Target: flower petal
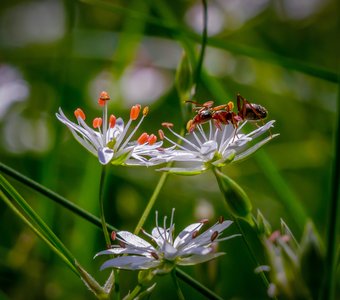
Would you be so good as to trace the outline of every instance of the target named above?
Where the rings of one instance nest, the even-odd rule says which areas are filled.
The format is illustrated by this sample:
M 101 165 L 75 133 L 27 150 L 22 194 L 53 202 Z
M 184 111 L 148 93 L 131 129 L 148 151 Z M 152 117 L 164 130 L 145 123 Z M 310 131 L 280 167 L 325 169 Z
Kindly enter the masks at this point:
M 149 248 L 154 248 L 152 245 L 143 239 L 134 234 L 131 233 L 127 231 L 120 231 L 116 234 L 121 238 L 122 238 L 124 242 L 132 246 L 138 247 Z
M 115 258 L 106 261 L 100 268 L 100 270 L 101 270 L 112 267 L 113 268 L 123 269 L 130 270 L 137 270 L 153 268 L 159 265 L 160 261 L 152 257 L 136 256 L 123 256 Z
M 98 152 L 98 158 L 100 163 L 104 165 L 108 164 L 110 162 L 114 155 L 114 151 L 111 149 L 107 147 L 103 147 L 105 148 L 99 148 L 97 154 Z

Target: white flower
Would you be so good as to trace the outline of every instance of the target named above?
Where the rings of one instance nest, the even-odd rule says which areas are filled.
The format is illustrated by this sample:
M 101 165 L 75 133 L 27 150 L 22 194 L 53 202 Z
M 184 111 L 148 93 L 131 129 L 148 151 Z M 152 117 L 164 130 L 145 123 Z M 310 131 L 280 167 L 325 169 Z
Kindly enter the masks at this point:
M 188 134 L 188 138 L 177 134 L 172 128 L 173 124 L 169 123 L 162 123 L 181 143 L 176 142 L 167 137 L 161 129 L 159 132 L 160 138 L 168 141 L 174 146 L 159 152 L 159 155 L 150 159 L 155 163 L 175 161 L 176 162 L 181 162 L 188 165 L 187 167 L 175 167 L 158 169 L 161 171 L 167 171 L 173 173 L 185 175 L 193 175 L 202 173 L 212 167 L 221 167 L 229 163 L 239 161 L 247 157 L 263 145 L 279 134 L 272 134 L 254 144 L 252 141 L 264 133 L 269 131 L 275 121 L 272 120 L 260 127 L 247 134 L 240 133 L 242 128 L 247 122 L 242 123 L 236 130 L 233 124 L 220 124 L 217 128 L 211 120 L 209 123 L 209 133 L 205 132 L 201 124 L 196 125 L 197 131 L 193 131 Z
M 240 235 L 238 234 L 221 238 L 222 232 L 232 224 L 232 221 L 227 221 L 221 220 L 204 232 L 199 235 L 199 231 L 203 226 L 207 220 L 191 224 L 181 231 L 178 236 L 174 239 L 175 224 L 173 223 L 174 209 L 173 209 L 169 228 L 166 227 L 166 221 L 167 217 L 164 217 L 164 223 L 162 228 L 158 224 L 158 214 L 156 211 L 156 226 L 150 235 L 144 231 L 142 232 L 154 242 L 152 244 L 137 236 L 127 231 L 119 231 L 115 233 L 115 237 L 120 243 L 120 245 L 113 245 L 111 249 L 105 250 L 98 253 L 95 257 L 106 254 L 109 255 L 124 255 L 118 257 L 109 259 L 101 266 L 101 270 L 108 268 L 114 268 L 130 270 L 143 270 L 152 269 L 154 274 L 166 273 L 170 271 L 177 265 L 192 265 L 208 261 L 226 253 L 223 252 L 214 253 L 212 245 L 217 242 L 227 240 Z
M 124 127 L 124 121 L 120 118 L 116 119 L 114 115 L 107 116 L 107 102 L 110 98 L 106 92 L 102 92 L 98 101 L 99 105 L 103 107 L 103 117 L 93 119 L 93 128 L 89 127 L 85 122 L 85 113 L 79 108 L 74 111 L 78 124 L 71 122 L 64 114 L 60 107 L 58 113 L 56 113 L 57 119 L 67 126 L 77 141 L 85 147 L 91 153 L 98 157 L 100 163 L 104 165 L 110 163 L 120 165 L 150 165 L 148 160 L 143 156 L 150 156 L 159 154 L 157 149 L 162 145 L 162 142 L 157 142 L 156 136 L 152 134 L 143 133 L 136 141 L 130 142 L 132 138 L 148 112 L 148 107 L 144 108 L 142 117 L 131 133 L 127 136 L 128 131 L 132 122 L 138 118 L 141 109 L 141 105 L 136 105 L 131 108 L 129 122 Z

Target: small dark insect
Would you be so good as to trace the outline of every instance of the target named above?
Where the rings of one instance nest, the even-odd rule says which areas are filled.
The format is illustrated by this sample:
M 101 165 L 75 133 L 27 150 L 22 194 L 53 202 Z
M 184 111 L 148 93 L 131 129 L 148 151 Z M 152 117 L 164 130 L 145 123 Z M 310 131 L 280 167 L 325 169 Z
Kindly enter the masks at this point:
M 192 101 L 186 101 L 186 102 L 195 104 L 194 111 L 196 111 L 194 118 L 187 123 L 187 129 L 190 133 L 195 129 L 198 124 L 202 124 L 214 119 L 215 126 L 219 128 L 221 124 L 232 124 L 237 129 L 239 122 L 247 120 L 247 121 L 256 122 L 265 119 L 267 116 L 267 110 L 261 105 L 249 102 L 239 94 L 237 96 L 237 107 L 238 111 L 237 113 L 233 111 L 234 105 L 231 101 L 226 104 L 213 107 L 214 101 L 208 101 L 202 104 Z

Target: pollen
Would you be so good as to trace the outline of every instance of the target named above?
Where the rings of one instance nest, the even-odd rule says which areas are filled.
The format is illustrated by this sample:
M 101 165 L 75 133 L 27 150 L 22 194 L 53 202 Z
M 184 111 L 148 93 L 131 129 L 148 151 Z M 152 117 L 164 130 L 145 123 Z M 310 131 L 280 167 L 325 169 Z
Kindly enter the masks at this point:
M 149 145 L 153 145 L 157 140 L 157 136 L 153 134 L 151 134 L 148 138 L 148 143 Z
M 75 117 L 78 119 L 79 117 L 84 120 L 85 120 L 86 116 L 85 118 L 85 113 L 79 108 L 77 108 L 74 112 Z
M 139 142 L 137 143 L 141 145 L 146 143 L 147 141 L 148 143 L 149 135 L 145 132 L 138 138 L 137 142 Z
M 136 120 L 138 117 L 141 109 L 141 105 L 137 104 L 137 105 L 132 106 L 130 113 L 130 119 L 132 120 Z
M 93 128 L 100 128 L 102 124 L 102 118 L 95 118 L 93 121 Z
M 110 128 L 114 128 L 116 123 L 116 117 L 115 116 L 111 114 L 109 120 L 109 126 Z
M 106 102 L 106 101 L 110 100 L 109 94 L 105 91 L 102 91 L 98 100 L 98 104 L 101 106 L 104 106 Z
M 146 116 L 149 112 L 149 108 L 147 105 L 143 110 L 143 116 Z

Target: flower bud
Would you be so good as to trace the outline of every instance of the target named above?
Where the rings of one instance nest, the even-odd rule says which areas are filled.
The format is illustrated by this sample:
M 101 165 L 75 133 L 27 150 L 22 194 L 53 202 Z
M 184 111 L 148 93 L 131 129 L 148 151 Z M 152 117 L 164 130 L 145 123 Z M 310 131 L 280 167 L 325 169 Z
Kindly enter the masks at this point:
M 194 88 L 193 77 L 193 71 L 188 57 L 184 51 L 181 60 L 178 66 L 175 79 L 175 84 L 177 91 L 179 95 L 181 100 L 190 99 L 191 95 Z
M 251 204 L 250 200 L 247 195 L 244 191 L 237 183 L 227 176 L 221 172 L 215 169 L 215 173 L 220 189 L 223 194 L 228 207 L 231 213 L 236 217 L 245 219 L 253 227 L 254 223 L 251 217 L 252 204 Z

